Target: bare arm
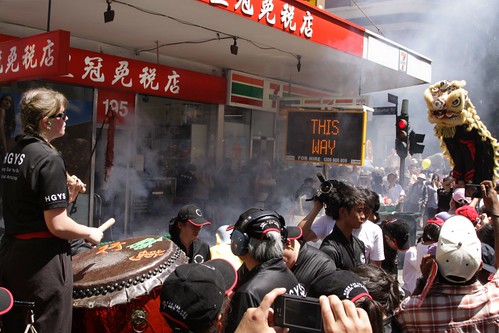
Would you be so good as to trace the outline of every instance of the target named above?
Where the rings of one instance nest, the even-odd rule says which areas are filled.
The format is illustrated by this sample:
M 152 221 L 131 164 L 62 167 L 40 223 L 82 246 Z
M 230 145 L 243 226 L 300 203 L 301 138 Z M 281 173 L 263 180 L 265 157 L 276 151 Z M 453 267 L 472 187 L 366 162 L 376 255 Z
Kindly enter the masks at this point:
M 298 225 L 298 226 L 302 228 L 303 233 L 303 237 L 305 241 L 313 241 L 317 240 L 317 236 L 316 235 L 311 229 L 311 227 L 316 217 L 323 207 L 323 205 L 315 196 L 314 198 L 314 205 L 310 212 L 302 219 Z
M 66 208 L 58 208 L 44 211 L 44 216 L 46 224 L 50 232 L 57 237 L 68 240 L 75 239 L 84 239 L 89 242 L 96 245 L 100 242 L 103 236 L 103 232 L 96 228 L 90 227 L 77 223 L 68 216 Z
M 483 196 L 483 201 L 485 206 L 490 213 L 489 217 L 491 222 L 493 223 L 494 231 L 494 248 L 499 250 L 499 201 L 497 197 L 497 193 L 495 189 L 495 185 L 492 181 L 486 180 L 481 183 L 481 188 Z M 495 256 L 495 267 L 499 269 L 499 256 Z

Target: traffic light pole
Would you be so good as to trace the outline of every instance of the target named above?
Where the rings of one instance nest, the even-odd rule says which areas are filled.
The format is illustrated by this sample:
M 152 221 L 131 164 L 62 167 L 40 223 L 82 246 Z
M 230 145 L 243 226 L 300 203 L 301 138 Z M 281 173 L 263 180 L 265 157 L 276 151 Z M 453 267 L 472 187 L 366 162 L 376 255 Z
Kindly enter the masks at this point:
M 399 175 L 399 182 L 400 186 L 404 187 L 405 181 L 405 160 L 407 156 L 407 152 L 404 157 L 404 155 L 399 155 L 400 160 Z M 401 116 L 408 116 L 408 101 L 409 100 L 406 99 L 402 100 L 401 112 Z

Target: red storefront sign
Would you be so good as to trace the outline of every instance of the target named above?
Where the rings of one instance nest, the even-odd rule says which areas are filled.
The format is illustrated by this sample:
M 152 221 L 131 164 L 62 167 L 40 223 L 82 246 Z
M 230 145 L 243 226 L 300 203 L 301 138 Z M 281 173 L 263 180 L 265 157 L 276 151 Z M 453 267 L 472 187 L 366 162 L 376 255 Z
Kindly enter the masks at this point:
M 45 68 L 36 75 L 34 69 L 29 70 L 30 75 L 24 75 L 19 71 L 10 70 L 14 65 L 8 65 L 9 61 L 14 64 L 5 54 L 2 50 L 10 45 L 22 45 L 23 39 L 8 40 L 14 37 L 0 34 L 0 41 L 5 40 L 0 46 L 0 81 L 17 81 L 33 79 L 43 79 L 98 88 L 106 88 L 137 93 L 216 104 L 225 104 L 227 82 L 226 78 L 187 70 L 98 53 L 75 48 L 69 48 L 69 32 L 58 31 L 67 35 L 67 48 L 62 56 L 62 44 L 56 48 L 61 54 L 54 56 L 54 67 L 66 68 L 58 72 L 50 72 Z M 56 32 L 26 38 L 31 41 L 37 41 L 42 37 Z M 22 68 L 22 55 L 16 58 L 16 66 Z M 40 39 L 46 43 L 48 39 Z
M 17 80 L 23 80 L 41 78 L 48 78 L 54 76 L 65 74 L 68 72 L 68 60 L 70 40 L 70 33 L 66 31 L 58 30 L 42 34 L 28 37 L 5 41 L 0 44 L 0 82 L 7 82 Z M 8 39 L 4 35 L 0 40 Z
M 71 48 L 68 75 L 55 78 L 52 80 L 101 88 L 107 88 L 159 96 L 218 104 L 225 104 L 226 94 L 226 79 L 221 77 L 139 61 L 78 49 Z
M 130 118 L 134 116 L 135 110 L 135 94 L 127 92 L 104 89 L 99 89 L 97 100 L 97 123 L 102 123 L 106 117 L 108 112 L 114 112 L 115 118 L 117 124 L 123 124 L 128 121 L 132 121 Z M 106 123 L 109 123 L 109 119 L 106 119 Z
M 347 53 L 361 57 L 363 56 L 364 36 L 365 29 L 330 13 L 320 9 L 305 2 L 297 0 L 275 0 L 271 1 L 255 0 L 198 0 L 214 7 L 222 9 L 236 14 L 259 23 L 294 35 L 321 44 L 328 46 Z

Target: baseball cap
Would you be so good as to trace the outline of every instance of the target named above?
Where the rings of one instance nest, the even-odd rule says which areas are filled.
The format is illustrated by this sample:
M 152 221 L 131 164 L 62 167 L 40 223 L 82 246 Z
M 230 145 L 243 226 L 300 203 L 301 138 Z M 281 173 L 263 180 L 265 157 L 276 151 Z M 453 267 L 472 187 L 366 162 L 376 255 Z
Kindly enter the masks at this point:
M 319 297 L 322 295 L 335 295 L 342 300 L 347 299 L 353 302 L 362 297 L 366 296 L 372 299 L 371 295 L 369 293 L 367 288 L 357 274 L 348 270 L 339 270 L 334 272 L 331 274 L 327 275 L 316 282 L 312 285 L 309 292 L 309 296 L 314 297 Z
M 421 173 L 416 177 L 419 179 L 427 180 L 426 179 L 426 175 L 422 173 Z
M 475 226 L 477 224 L 477 220 L 479 216 L 478 213 L 475 208 L 469 205 L 465 205 L 460 207 L 455 210 L 455 215 L 461 215 L 468 218 Z
M 432 218 L 428 218 L 427 220 L 427 224 L 428 224 L 432 223 L 438 225 L 440 227 L 444 224 L 444 220 L 441 218 L 436 216 Z
M 447 213 L 449 212 L 443 211 L 438 213 L 434 216 L 437 218 L 439 218 L 445 222 L 447 219 L 451 217 L 451 214 Z
M 443 225 L 440 232 L 436 253 L 436 260 L 438 264 L 440 274 L 448 281 L 458 283 L 463 283 L 470 280 L 476 273 L 482 261 L 481 256 L 481 243 L 477 236 L 476 232 L 473 226 L 466 217 L 460 215 L 456 215 L 449 218 Z
M 192 224 L 196 226 L 201 227 L 206 225 L 210 225 L 211 223 L 203 217 L 203 213 L 199 207 L 193 204 L 187 204 L 180 209 L 177 216 L 177 220 L 186 220 L 190 222 Z
M 452 199 L 457 202 L 460 203 L 464 201 L 467 205 L 468 204 L 471 202 L 470 198 L 465 196 L 465 189 L 463 188 L 455 188 L 452 195 Z
M 250 237 L 258 239 L 263 239 L 266 233 L 273 231 L 277 231 L 285 238 L 289 240 L 299 239 L 302 235 L 302 228 L 295 226 L 286 226 L 284 218 L 275 211 L 259 209 L 260 208 L 251 208 L 241 214 L 236 224 L 228 227 L 227 230 L 232 230 L 236 229 L 249 235 Z M 281 232 L 287 233 L 284 236 Z
M 495 260 L 495 250 L 489 245 L 485 243 L 482 243 L 481 246 L 482 255 L 481 256 L 483 265 L 483 269 L 484 269 L 490 273 L 494 274 L 498 271 L 497 270 L 494 266 Z
M 225 296 L 234 288 L 237 282 L 237 273 L 234 267 L 227 261 L 223 259 L 215 259 L 198 264 L 194 263 L 181 265 L 176 267 L 175 271 L 170 274 L 163 284 L 160 296 L 160 311 L 167 321 L 174 326 L 178 326 L 192 331 L 196 331 L 204 328 L 211 324 L 217 317 L 222 309 L 225 300 Z
M 407 251 L 411 246 L 409 238 L 409 226 L 407 222 L 403 220 L 399 219 L 393 219 L 391 220 L 385 221 L 382 225 L 383 232 L 392 237 L 399 251 Z

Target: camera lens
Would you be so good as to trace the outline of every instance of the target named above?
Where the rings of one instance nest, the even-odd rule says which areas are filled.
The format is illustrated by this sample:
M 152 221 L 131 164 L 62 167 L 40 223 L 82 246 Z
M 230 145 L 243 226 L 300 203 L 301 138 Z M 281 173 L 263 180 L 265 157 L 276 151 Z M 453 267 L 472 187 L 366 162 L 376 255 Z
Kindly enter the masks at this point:
M 323 193 L 328 193 L 330 192 L 332 188 L 332 184 L 328 181 L 327 181 L 323 183 L 322 183 L 320 187 L 320 191 Z

